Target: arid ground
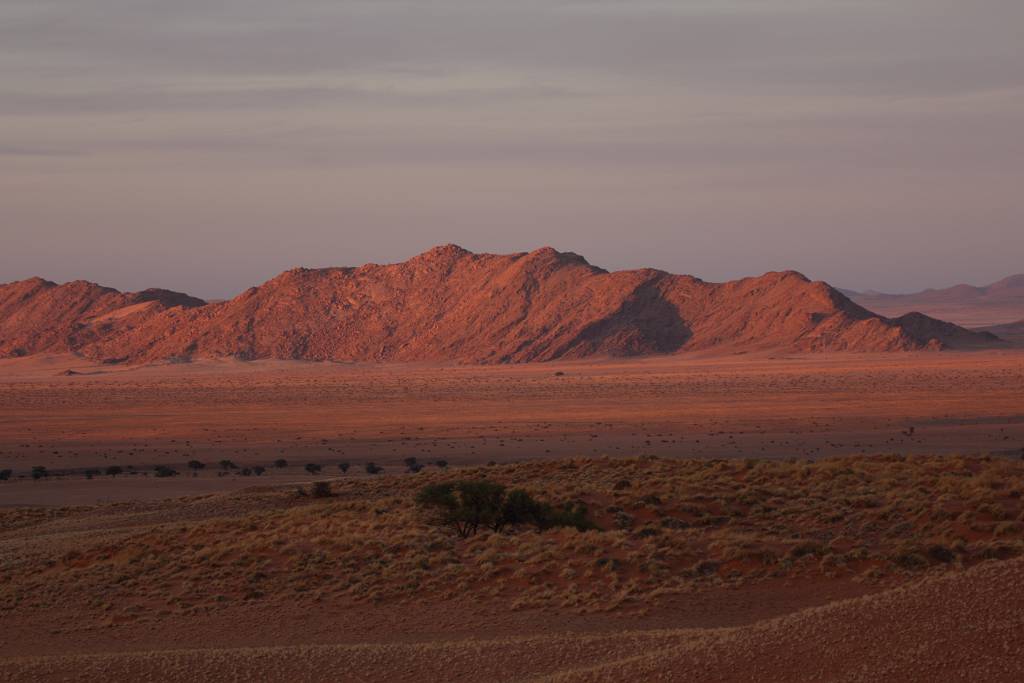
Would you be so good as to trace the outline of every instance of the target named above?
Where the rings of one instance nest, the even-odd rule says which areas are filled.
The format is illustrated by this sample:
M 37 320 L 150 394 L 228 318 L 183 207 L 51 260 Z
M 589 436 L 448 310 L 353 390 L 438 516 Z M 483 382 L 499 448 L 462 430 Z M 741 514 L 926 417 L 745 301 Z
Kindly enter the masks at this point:
M 1024 352 L 700 356 L 493 366 L 210 361 L 143 367 L 95 366 L 64 355 L 0 361 L 0 468 L 14 471 L 0 492 L 0 680 L 416 680 L 1019 680 L 1024 671 L 1024 505 Z M 414 501 L 426 483 L 490 480 L 552 504 L 583 503 L 596 529 L 514 527 L 462 537 L 431 520 Z M 329 482 L 329 497 L 313 496 L 316 481 Z M 178 476 L 155 477 L 157 465 L 178 471 Z M 49 475 L 33 481 L 32 467 L 46 467 Z M 384 468 L 377 476 L 364 471 L 368 461 Z M 425 468 L 406 473 L 410 456 Z M 188 460 L 207 464 L 194 477 Z
M 301 468 L 312 461 L 332 471 L 340 461 L 359 469 L 369 460 L 398 473 L 406 456 L 463 465 L 573 456 L 725 458 L 741 457 L 804 458 L 859 454 L 1020 454 L 1024 444 L 1024 351 L 962 353 L 800 354 L 785 356 L 670 357 L 629 360 L 494 366 L 215 361 L 142 367 L 96 367 L 62 356 L 0 361 L 0 465 L 26 477 L 2 488 L 3 504 L 89 503 L 104 500 L 200 493 L 254 483 L 242 476 L 217 477 L 215 463 L 227 458 L 239 465 L 269 465 L 277 458 L 287 458 L 290 467 L 264 475 L 267 483 L 310 478 Z M 146 474 L 160 463 L 180 469 L 192 458 L 211 465 L 197 476 L 154 480 L 135 475 L 129 487 L 121 479 L 72 477 L 33 482 L 26 475 L 37 464 L 56 472 L 129 465 Z

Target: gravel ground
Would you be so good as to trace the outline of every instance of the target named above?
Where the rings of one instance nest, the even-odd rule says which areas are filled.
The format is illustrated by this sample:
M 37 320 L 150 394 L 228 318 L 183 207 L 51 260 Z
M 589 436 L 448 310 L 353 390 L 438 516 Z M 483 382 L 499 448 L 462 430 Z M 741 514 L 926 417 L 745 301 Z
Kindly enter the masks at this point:
M 407 644 L 187 650 L 124 654 L 40 657 L 8 660 L 0 670 L 0 681 L 525 681 L 699 680 L 704 681 L 1018 681 L 1024 679 L 1024 647 L 1020 636 L 1024 621 L 1024 560 L 986 563 L 968 571 L 928 579 L 879 594 L 843 601 L 738 628 L 640 631 L 595 635 L 571 635 Z

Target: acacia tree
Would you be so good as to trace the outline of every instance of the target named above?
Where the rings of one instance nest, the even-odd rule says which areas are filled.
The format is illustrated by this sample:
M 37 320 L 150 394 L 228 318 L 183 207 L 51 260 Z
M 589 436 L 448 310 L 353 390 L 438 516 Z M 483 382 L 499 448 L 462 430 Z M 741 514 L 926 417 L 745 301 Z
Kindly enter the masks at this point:
M 427 514 L 429 523 L 453 528 L 459 537 L 466 538 L 476 533 L 482 527 L 500 533 L 505 527 L 530 524 L 543 531 L 558 526 L 570 526 L 582 531 L 597 528 L 589 518 L 586 506 L 581 503 L 567 503 L 558 508 L 536 500 L 528 492 L 518 489 L 507 492 L 503 485 L 484 480 L 432 484 L 421 489 L 416 498 L 417 503 Z

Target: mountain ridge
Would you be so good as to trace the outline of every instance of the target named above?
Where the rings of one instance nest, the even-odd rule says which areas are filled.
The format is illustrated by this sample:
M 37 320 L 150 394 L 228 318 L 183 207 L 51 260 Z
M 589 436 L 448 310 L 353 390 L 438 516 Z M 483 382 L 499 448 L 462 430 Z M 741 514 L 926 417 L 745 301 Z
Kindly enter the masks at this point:
M 978 286 L 959 284 L 944 288 L 930 288 L 908 294 L 891 294 L 870 290 L 861 292 L 849 290 L 842 290 L 844 294 L 856 302 L 880 314 L 895 317 L 915 311 L 973 328 L 988 328 L 1017 321 L 1024 317 L 1024 273 L 1008 276 L 988 285 Z
M 230 300 L 212 303 L 163 289 L 128 294 L 83 281 L 58 285 L 38 278 L 0 285 L 0 358 L 47 352 L 72 352 L 91 359 L 110 362 L 137 362 L 214 357 L 363 361 L 450 361 L 484 363 L 526 362 L 605 356 L 634 356 L 702 350 L 885 351 L 986 347 L 999 343 L 995 336 L 972 332 L 922 315 L 892 320 L 870 312 L 824 282 L 813 282 L 796 271 L 780 271 L 718 284 L 650 268 L 611 272 L 590 264 L 582 255 L 546 248 L 511 254 L 477 254 L 451 244 L 438 246 L 401 263 L 288 270 Z

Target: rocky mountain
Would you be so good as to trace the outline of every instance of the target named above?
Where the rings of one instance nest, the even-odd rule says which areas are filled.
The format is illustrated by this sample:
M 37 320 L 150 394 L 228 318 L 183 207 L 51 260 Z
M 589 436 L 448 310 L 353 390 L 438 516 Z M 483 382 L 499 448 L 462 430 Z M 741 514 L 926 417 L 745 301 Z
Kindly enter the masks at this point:
M 509 255 L 475 254 L 447 244 L 399 264 L 289 271 L 228 301 L 208 304 L 186 295 L 160 290 L 126 294 L 85 282 L 60 285 L 37 279 L 0 285 L 0 356 L 70 351 L 95 360 L 138 362 L 203 357 L 386 361 L 451 360 L 465 362 L 523 362 L 601 356 L 628 356 L 704 350 L 881 351 L 985 347 L 999 340 L 921 315 L 891 320 L 872 313 L 823 282 L 813 282 L 796 272 L 777 272 L 720 284 L 651 269 L 611 272 L 590 265 L 583 257 L 547 248 Z
M 986 327 L 1014 322 L 1024 317 L 1024 273 L 1005 278 L 989 285 L 979 287 L 963 284 L 941 289 L 929 289 L 909 294 L 888 294 L 872 291 L 863 292 L 843 291 L 846 295 L 859 304 L 882 315 L 894 317 L 911 312 L 920 312 L 969 327 Z
M 41 352 L 77 352 L 115 336 L 120 337 L 142 323 L 173 309 L 195 309 L 206 305 L 205 301 L 180 293 L 156 288 L 134 293 L 125 293 L 84 281 L 75 281 L 61 285 L 39 278 L 33 278 L 0 286 L 0 357 L 20 356 Z

